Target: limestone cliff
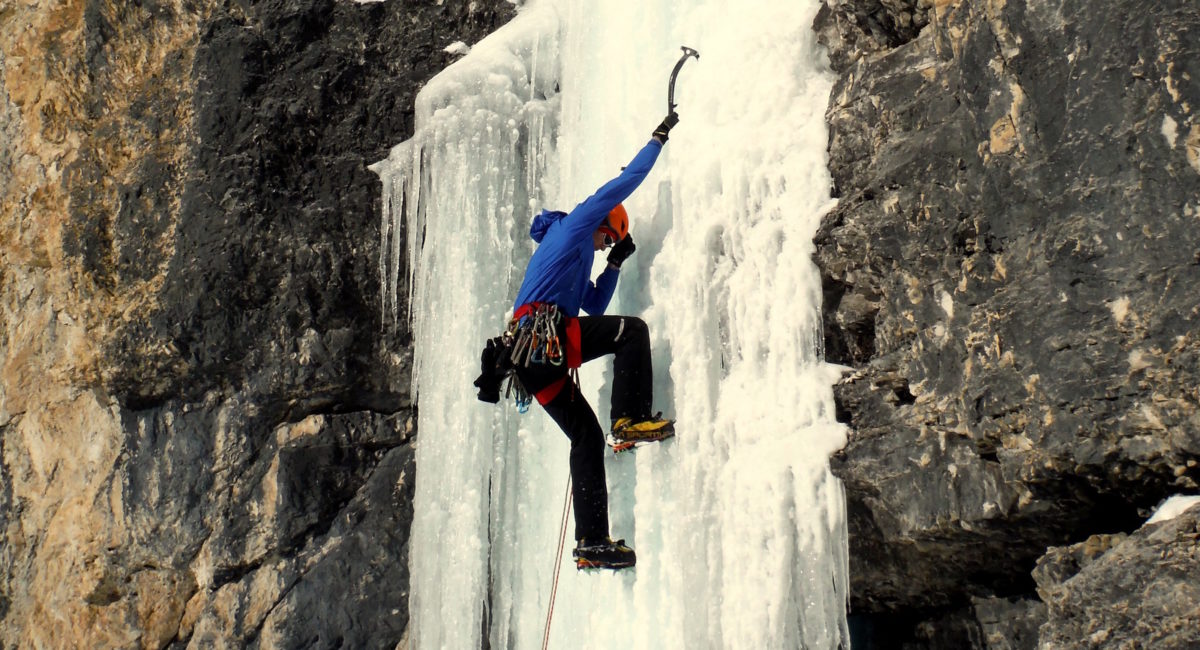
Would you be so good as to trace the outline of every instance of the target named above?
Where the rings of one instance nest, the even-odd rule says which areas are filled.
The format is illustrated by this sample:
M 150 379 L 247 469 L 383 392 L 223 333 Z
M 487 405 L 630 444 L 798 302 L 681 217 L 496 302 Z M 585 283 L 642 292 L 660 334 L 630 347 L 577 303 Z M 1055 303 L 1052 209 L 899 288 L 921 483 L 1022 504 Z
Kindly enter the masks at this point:
M 380 327 L 377 178 L 364 167 L 411 134 L 414 92 L 453 57 L 442 50 L 458 39 L 473 43 L 512 14 L 508 2 L 297 0 L 25 0 L 0 4 L 0 644 L 6 647 L 395 647 L 407 624 L 407 554 L 413 469 L 406 331 Z M 1172 492 L 1196 490 L 1200 476 L 1197 309 L 1200 280 L 1200 15 L 1193 0 L 827 0 L 817 25 L 839 79 L 829 106 L 830 164 L 840 201 L 819 232 L 817 256 L 826 284 L 826 355 L 857 370 L 837 388 L 840 416 L 852 426 L 851 442 L 834 461 L 849 496 L 856 647 L 1193 647 L 1196 643 L 1197 510 L 1160 525 L 1141 526 L 1150 508 Z
M 406 627 L 407 540 L 413 470 L 405 331 L 382 335 L 378 279 L 378 179 L 364 167 L 411 134 L 413 99 L 421 84 L 453 59 L 441 50 L 458 39 L 473 43 L 512 15 L 507 2 L 442 3 L 435 0 L 363 4 L 342 0 L 149 0 L 25 0 L 0 4 L 0 472 L 0 645 L 7 647 L 394 647 Z
M 1132 533 L 1156 504 L 1172 493 L 1195 491 L 1200 480 L 1199 308 L 1200 273 L 1200 15 L 1193 0 L 1141 3 L 1124 0 L 828 0 L 816 24 L 839 78 L 828 109 L 830 163 L 840 201 L 818 234 L 818 260 L 825 278 L 827 358 L 857 369 L 836 391 L 841 415 L 854 432 L 834 465 L 848 486 L 854 609 L 868 634 L 917 647 L 1036 647 L 1039 636 L 1052 647 L 1096 647 L 1148 643 L 1147 630 L 1102 622 L 1122 603 L 1092 594 L 1087 613 L 1063 614 L 1074 578 L 1043 603 L 1030 572 L 1050 547 L 1082 542 L 1095 534 Z M 1194 600 L 1181 599 L 1160 614 L 1188 631 L 1146 647 L 1194 647 L 1200 640 Z M 1157 543 L 1195 557 L 1196 537 L 1192 533 Z M 1143 562 L 1147 582 L 1165 567 Z M 1097 622 L 1080 638 L 1080 615 Z

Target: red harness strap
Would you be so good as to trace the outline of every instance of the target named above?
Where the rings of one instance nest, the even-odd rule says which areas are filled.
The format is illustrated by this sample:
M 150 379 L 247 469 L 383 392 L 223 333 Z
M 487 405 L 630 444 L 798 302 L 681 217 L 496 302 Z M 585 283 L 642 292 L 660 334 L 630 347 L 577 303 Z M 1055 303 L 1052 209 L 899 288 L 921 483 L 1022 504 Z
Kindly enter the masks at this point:
M 582 362 L 581 341 L 581 334 L 578 318 L 564 316 L 566 340 L 565 348 L 566 356 L 567 370 L 580 368 Z M 551 401 L 559 394 L 570 378 L 569 372 L 533 395 L 541 405 L 545 405 Z M 514 313 L 513 319 L 520 319 L 533 313 L 535 308 L 542 303 L 527 303 L 517 308 Z
M 519 320 L 533 313 L 536 307 L 543 303 L 529 303 L 519 306 L 514 312 L 513 319 Z
M 568 373 L 535 394 L 535 398 L 544 406 L 555 398 L 571 378 L 570 370 L 578 369 L 581 364 L 581 339 L 578 319 L 573 317 L 566 317 L 566 326 L 567 343 L 565 347 Z
M 565 375 L 536 393 L 535 397 L 539 403 L 544 406 L 554 399 L 561 391 L 567 380 L 570 375 Z

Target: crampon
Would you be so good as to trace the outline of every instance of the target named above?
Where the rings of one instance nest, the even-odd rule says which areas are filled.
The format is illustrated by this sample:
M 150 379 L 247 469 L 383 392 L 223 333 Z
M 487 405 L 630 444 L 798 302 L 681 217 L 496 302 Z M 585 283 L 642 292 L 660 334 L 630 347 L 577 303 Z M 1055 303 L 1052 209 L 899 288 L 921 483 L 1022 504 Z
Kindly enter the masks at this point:
M 620 453 L 631 450 L 643 445 L 664 440 L 674 436 L 674 421 L 661 419 L 661 412 L 652 417 L 638 420 L 631 418 L 620 418 L 614 422 L 611 432 L 606 436 L 606 442 L 613 449 L 614 453 Z
M 606 541 L 596 544 L 590 544 L 582 539 L 572 553 L 578 570 L 596 570 L 601 569 L 616 570 L 636 566 L 636 555 L 632 548 L 628 547 L 623 539 L 614 541 L 609 537 Z

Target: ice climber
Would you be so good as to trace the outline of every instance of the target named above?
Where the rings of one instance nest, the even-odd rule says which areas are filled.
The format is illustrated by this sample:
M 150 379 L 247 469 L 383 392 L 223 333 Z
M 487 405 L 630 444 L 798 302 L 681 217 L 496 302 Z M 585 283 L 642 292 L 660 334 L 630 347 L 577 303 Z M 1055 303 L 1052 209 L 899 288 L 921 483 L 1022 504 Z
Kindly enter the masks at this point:
M 606 438 L 594 412 L 581 393 L 575 371 L 580 364 L 610 354 L 615 355 L 611 403 L 611 426 L 607 442 L 616 451 L 673 436 L 673 422 L 652 413 L 652 368 L 648 326 L 638 317 L 603 315 L 614 292 L 622 263 L 636 250 L 622 202 L 646 179 L 679 116 L 673 110 L 653 132 L 651 139 L 615 179 L 611 180 L 568 213 L 544 210 L 533 220 L 530 235 L 539 245 L 530 260 L 514 304 L 514 315 L 504 336 L 490 341 L 483 357 L 484 374 L 477 382 L 482 400 L 498 402 L 500 380 L 510 371 L 516 375 L 518 395 L 533 396 L 570 439 L 570 464 L 577 544 L 573 554 L 579 569 L 634 567 L 635 550 L 609 536 L 608 497 L 603 456 Z M 595 252 L 609 249 L 606 268 L 591 282 L 590 275 Z M 590 315 L 578 316 L 581 308 Z

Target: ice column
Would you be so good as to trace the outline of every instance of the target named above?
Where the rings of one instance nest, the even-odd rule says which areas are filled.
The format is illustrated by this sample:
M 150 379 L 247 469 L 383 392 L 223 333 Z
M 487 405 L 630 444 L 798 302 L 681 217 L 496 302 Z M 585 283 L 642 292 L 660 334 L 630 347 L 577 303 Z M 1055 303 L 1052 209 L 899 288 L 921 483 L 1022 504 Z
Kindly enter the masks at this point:
M 476 648 L 488 613 L 497 543 L 491 520 L 499 516 L 498 504 L 513 500 L 503 495 L 505 461 L 519 454 L 510 424 L 516 413 L 478 403 L 471 383 L 479 369 L 478 354 L 485 340 L 500 333 L 533 244 L 527 236 L 529 212 L 543 202 L 557 126 L 558 20 L 551 5 L 529 9 L 431 81 L 417 97 L 415 137 L 393 148 L 388 158 L 373 166 L 384 184 L 381 259 L 385 320 L 402 318 L 401 260 L 408 259 L 415 355 L 413 382 L 419 405 L 415 513 L 411 540 L 411 648 Z
M 389 317 L 400 318 L 400 241 L 408 241 L 420 419 L 416 514 L 413 531 L 412 648 L 459 648 L 490 647 L 540 648 L 549 601 L 567 468 L 567 440 L 536 406 L 528 415 L 477 403 L 471 385 L 482 341 L 498 332 L 533 247 L 526 234 L 531 215 L 541 208 L 568 210 L 620 171 L 666 112 L 666 77 L 685 43 L 702 53 L 682 71 L 676 92 L 682 121 L 646 183 L 626 204 L 639 250 L 622 269 L 618 295 L 608 312 L 639 315 L 650 325 L 655 353 L 656 406 L 678 420 L 678 438 L 607 460 L 613 536 L 626 538 L 639 552 L 637 569 L 613 574 L 577 574 L 567 555 L 553 621 L 551 648 L 835 648 L 848 645 L 845 611 L 848 590 L 845 505 L 841 483 L 829 473 L 828 456 L 844 443 L 845 431 L 834 421 L 831 385 L 840 371 L 821 360 L 820 277 L 811 259 L 813 233 L 830 203 L 824 113 L 833 79 L 810 27 L 820 2 L 681 0 L 530 0 L 518 17 L 432 81 L 418 98 L 418 133 L 377 167 L 386 186 L 381 268 Z M 610 364 L 596 361 L 582 372 L 584 395 L 607 423 Z
M 559 145 L 563 196 L 585 196 L 603 174 L 594 164 L 618 160 L 644 136 L 666 109 L 666 76 L 685 43 L 702 53 L 681 72 L 676 94 L 682 119 L 649 182 L 627 203 L 639 249 L 623 270 L 615 311 L 640 315 L 650 325 L 655 353 L 657 407 L 678 418 L 678 439 L 609 463 L 614 535 L 629 538 L 640 557 L 634 576 L 570 575 L 559 596 L 573 607 L 573 615 L 554 630 L 555 648 L 585 639 L 587 647 L 835 648 L 848 643 L 845 613 L 848 586 L 845 511 L 842 485 L 828 470 L 828 456 L 844 443 L 845 431 L 835 421 L 831 386 L 840 372 L 821 361 L 820 276 L 812 261 L 812 239 L 822 214 L 831 207 L 824 116 L 833 79 L 811 27 L 820 2 L 608 1 L 567 3 L 563 41 L 563 115 Z

